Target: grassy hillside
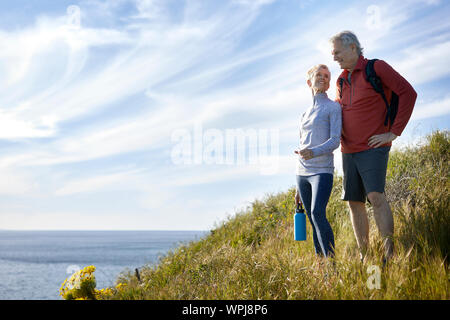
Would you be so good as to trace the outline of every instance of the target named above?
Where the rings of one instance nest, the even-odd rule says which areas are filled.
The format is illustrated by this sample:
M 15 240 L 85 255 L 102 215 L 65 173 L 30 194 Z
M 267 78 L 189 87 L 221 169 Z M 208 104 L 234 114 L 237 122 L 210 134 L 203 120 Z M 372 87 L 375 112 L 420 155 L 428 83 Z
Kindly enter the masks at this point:
M 371 249 L 367 261 L 361 263 L 346 203 L 340 200 L 342 178 L 336 175 L 327 214 L 335 234 L 336 256 L 334 265 L 314 255 L 311 227 L 308 222 L 308 240 L 304 242 L 294 242 L 293 225 L 294 187 L 282 193 L 267 195 L 219 225 L 207 236 L 199 241 L 189 243 L 170 252 L 155 265 L 140 268 L 141 282 L 132 271 L 121 275 L 117 281 L 118 285 L 104 298 L 117 299 L 450 299 L 448 258 L 450 246 L 449 173 L 450 139 L 448 130 L 429 135 L 420 146 L 412 146 L 400 151 L 391 152 L 388 171 L 386 193 L 390 200 L 393 209 L 395 225 L 395 258 L 385 269 L 381 270 L 382 249 L 380 239 L 369 204 Z M 375 282 L 373 265 L 380 267 L 380 285 L 374 287 Z

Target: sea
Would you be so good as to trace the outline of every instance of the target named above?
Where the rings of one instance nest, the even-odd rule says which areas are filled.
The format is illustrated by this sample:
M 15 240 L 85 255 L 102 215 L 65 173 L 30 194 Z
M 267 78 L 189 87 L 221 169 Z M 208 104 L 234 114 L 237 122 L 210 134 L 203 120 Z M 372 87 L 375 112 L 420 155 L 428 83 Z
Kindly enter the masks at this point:
M 155 265 L 165 254 L 183 244 L 198 240 L 207 235 L 208 231 L 10 231 L 0 230 L 0 300 L 61 300 L 59 290 L 64 280 L 78 270 L 92 264 L 96 267 L 95 276 L 98 289 L 114 286 L 121 273 L 134 272 L 136 268 L 140 269 L 144 266 Z

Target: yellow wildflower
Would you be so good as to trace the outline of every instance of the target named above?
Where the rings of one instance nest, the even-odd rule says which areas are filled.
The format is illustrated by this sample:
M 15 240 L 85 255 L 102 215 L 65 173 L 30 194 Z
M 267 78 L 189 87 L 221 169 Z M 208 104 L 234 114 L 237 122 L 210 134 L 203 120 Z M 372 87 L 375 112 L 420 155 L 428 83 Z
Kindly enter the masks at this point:
M 122 287 L 124 287 L 128 285 L 125 283 L 120 283 L 116 285 L 116 287 L 119 291 Z
M 71 276 L 64 281 L 60 289 L 60 295 L 65 299 L 95 299 L 95 289 L 96 283 L 95 276 L 92 274 L 95 270 L 95 266 L 88 266 L 83 269 L 76 272 Z

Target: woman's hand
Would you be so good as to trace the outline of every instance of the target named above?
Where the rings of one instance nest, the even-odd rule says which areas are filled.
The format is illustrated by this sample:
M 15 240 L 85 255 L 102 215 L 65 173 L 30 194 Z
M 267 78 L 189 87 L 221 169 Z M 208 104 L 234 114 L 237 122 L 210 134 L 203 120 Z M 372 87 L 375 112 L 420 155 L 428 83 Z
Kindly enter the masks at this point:
M 298 204 L 301 203 L 300 195 L 299 194 L 298 190 L 296 190 L 295 199 L 295 206 L 297 209 Z
M 313 154 L 312 150 L 308 149 L 304 149 L 297 151 L 299 150 L 294 151 L 295 153 L 300 155 L 304 160 L 308 160 L 313 158 Z

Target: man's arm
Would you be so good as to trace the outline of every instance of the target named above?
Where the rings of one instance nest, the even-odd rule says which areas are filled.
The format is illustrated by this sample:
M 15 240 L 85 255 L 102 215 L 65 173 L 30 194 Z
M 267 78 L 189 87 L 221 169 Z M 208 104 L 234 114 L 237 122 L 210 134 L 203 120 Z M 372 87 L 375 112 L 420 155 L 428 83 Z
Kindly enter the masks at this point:
M 394 122 L 390 130 L 395 136 L 400 136 L 407 124 L 411 116 L 417 96 L 416 92 L 407 80 L 404 78 L 388 64 L 382 60 L 377 60 L 374 64 L 374 69 L 376 73 L 380 78 L 383 84 L 396 93 L 399 97 L 398 111 Z

